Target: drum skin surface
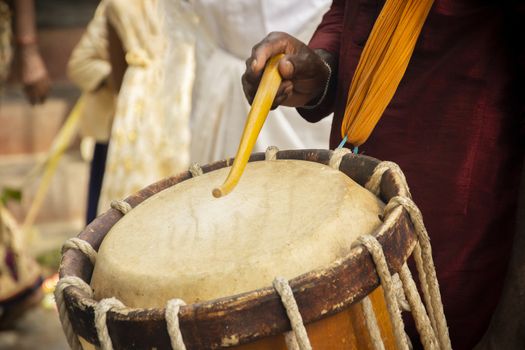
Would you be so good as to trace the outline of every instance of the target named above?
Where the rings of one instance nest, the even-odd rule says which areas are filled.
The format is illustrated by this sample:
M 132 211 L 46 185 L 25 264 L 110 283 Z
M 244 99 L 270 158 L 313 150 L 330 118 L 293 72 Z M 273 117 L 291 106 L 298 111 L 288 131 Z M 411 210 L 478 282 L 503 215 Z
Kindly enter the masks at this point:
M 227 196 L 215 199 L 210 191 L 225 178 L 230 168 L 225 168 L 184 181 L 147 199 L 125 216 L 109 231 L 100 248 L 92 279 L 96 299 L 116 297 L 129 307 L 163 307 L 170 298 L 181 298 L 190 304 L 229 296 L 268 286 L 277 275 L 291 279 L 306 272 L 325 267 L 349 254 L 352 243 L 359 235 L 373 232 L 381 223 L 379 218 L 384 206 L 382 202 L 343 173 L 323 164 L 293 160 L 250 162 L 236 190 Z

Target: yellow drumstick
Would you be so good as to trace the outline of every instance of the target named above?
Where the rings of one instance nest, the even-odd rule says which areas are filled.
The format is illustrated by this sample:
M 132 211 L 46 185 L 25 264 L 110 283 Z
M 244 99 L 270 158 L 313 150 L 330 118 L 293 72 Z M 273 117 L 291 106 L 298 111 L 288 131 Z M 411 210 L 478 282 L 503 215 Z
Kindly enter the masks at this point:
M 222 186 L 215 188 L 212 192 L 213 196 L 217 198 L 227 195 L 237 184 L 245 168 L 260 131 L 271 108 L 274 99 L 281 82 L 281 77 L 278 70 L 278 64 L 280 59 L 285 55 L 281 54 L 271 58 L 268 62 L 266 66 L 247 119 L 234 162 L 226 179 Z

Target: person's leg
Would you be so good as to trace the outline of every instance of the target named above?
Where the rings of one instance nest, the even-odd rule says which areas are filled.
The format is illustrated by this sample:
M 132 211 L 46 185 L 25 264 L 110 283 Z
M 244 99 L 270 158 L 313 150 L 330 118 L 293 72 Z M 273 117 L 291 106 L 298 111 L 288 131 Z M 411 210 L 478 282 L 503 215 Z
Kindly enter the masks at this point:
M 98 203 L 101 191 L 107 155 L 108 147 L 108 143 L 96 143 L 92 160 L 90 174 L 88 193 L 88 199 L 86 217 L 86 223 L 88 224 L 95 219 L 97 215 Z

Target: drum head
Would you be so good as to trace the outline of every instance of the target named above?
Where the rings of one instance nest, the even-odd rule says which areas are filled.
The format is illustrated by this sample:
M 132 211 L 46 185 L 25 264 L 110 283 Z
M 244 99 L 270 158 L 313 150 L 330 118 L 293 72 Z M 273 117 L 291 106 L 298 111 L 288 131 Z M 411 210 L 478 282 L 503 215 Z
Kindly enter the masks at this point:
M 167 299 L 180 298 L 190 303 L 234 295 L 270 285 L 275 276 L 291 278 L 312 270 L 325 267 L 349 254 L 352 242 L 360 235 L 373 232 L 381 223 L 379 216 L 383 209 L 383 203 L 370 193 L 341 172 L 319 163 L 293 160 L 250 162 L 237 188 L 230 195 L 215 199 L 211 194 L 212 189 L 223 182 L 229 170 L 224 168 L 179 183 L 152 196 L 137 206 L 114 225 L 102 242 L 91 281 L 97 298 L 116 297 L 129 307 L 164 307 Z

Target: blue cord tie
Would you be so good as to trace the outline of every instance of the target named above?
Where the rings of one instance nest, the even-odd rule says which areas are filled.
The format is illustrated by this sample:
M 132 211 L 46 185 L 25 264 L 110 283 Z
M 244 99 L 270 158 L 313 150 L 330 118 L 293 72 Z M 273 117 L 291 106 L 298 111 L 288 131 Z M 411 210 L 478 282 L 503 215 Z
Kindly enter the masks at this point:
M 346 144 L 348 137 L 348 136 L 345 136 L 337 148 L 339 149 L 344 147 L 343 146 Z
M 345 136 L 337 148 L 338 149 L 344 148 L 342 147 L 347 143 L 348 137 L 349 136 Z M 355 146 L 352 151 L 354 154 L 358 154 L 358 146 Z

